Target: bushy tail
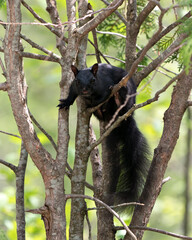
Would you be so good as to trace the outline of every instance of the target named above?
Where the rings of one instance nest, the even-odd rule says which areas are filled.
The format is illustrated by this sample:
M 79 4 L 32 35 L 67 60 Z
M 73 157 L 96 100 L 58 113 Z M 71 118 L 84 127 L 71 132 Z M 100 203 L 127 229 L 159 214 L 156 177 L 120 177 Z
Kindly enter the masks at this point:
M 115 203 L 120 203 L 134 201 L 138 201 L 140 195 L 144 185 L 148 170 L 149 166 L 149 149 L 146 140 L 142 134 L 137 127 L 136 123 L 133 117 L 131 115 L 128 119 L 123 121 L 120 126 L 113 130 L 110 135 L 106 138 L 108 148 L 109 148 L 111 153 L 110 157 L 110 161 L 114 161 L 114 170 L 111 175 L 111 186 L 110 193 L 114 192 L 115 196 Z

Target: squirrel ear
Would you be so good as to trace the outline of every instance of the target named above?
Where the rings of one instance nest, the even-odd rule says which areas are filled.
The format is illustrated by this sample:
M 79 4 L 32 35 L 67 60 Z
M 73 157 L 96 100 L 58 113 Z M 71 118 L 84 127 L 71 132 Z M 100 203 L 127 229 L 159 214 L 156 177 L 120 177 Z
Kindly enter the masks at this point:
M 79 70 L 73 65 L 71 65 L 71 69 L 73 72 L 76 78 L 77 73 L 78 75 Z
M 98 70 L 98 63 L 97 63 L 93 65 L 91 69 L 92 72 L 94 76 L 95 76 Z

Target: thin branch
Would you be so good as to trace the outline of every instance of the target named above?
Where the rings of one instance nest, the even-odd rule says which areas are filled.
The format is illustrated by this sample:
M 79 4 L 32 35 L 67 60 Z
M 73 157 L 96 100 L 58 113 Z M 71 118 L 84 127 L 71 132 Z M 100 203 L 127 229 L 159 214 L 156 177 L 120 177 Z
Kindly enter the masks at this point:
M 34 53 L 20 52 L 21 56 L 24 57 L 34 59 L 46 61 L 56 62 L 60 63 L 61 58 L 59 57 L 61 56 L 59 56 L 43 47 L 42 47 L 28 38 L 24 35 L 20 33 L 20 37 L 23 39 L 32 46 L 32 47 L 42 51 L 47 54 L 49 55 L 49 56 L 37 54 Z M 4 52 L 4 50 L 1 46 L 0 48 L 0 52 Z M 0 21 L 0 24 L 2 24 L 2 21 Z M 5 27 L 6 29 L 6 25 L 2 25 Z M 0 63 L 1 65 L 1 60 Z
M 171 178 L 169 175 L 167 178 L 163 179 L 162 184 L 163 185 L 172 179 Z
M 169 69 L 165 68 L 164 66 L 160 66 L 160 68 L 161 68 L 166 71 L 166 72 L 171 73 L 175 75 L 176 75 L 178 74 L 174 72 Z M 154 60 L 150 55 L 146 54 L 146 58 L 147 56 L 151 61 L 155 61 Z M 137 45 L 137 49 L 140 50 L 141 53 L 142 49 L 142 48 Z M 138 56 L 140 55 L 139 53 Z M 146 67 L 145 65 L 144 67 Z M 139 66 L 139 65 L 138 64 L 138 66 Z
M 175 8 L 173 8 L 176 20 L 178 20 L 178 16 L 177 9 Z M 176 1 L 172 0 L 172 4 L 175 5 L 175 2 Z
M 49 140 L 52 145 L 57 152 L 57 146 L 53 139 L 45 130 L 38 122 L 31 113 L 29 110 L 29 112 L 30 116 L 35 125 L 39 128 L 42 133 L 44 133 L 44 134 Z
M 52 23 L 56 24 L 58 26 L 56 27 L 60 33 L 60 37 L 57 37 L 56 40 L 57 44 L 56 45 L 59 50 L 62 54 L 62 55 L 65 54 L 65 42 L 63 41 L 64 31 L 64 26 L 63 26 L 61 21 L 59 15 L 57 8 L 57 4 L 55 0 L 46 0 L 47 4 L 47 6 L 46 10 L 47 10 L 52 21 Z
M 148 16 L 152 10 L 156 7 L 157 4 L 155 2 L 149 1 L 148 3 L 143 9 L 138 16 L 135 22 L 135 26 L 138 30 L 142 24 Z
M 162 62 L 166 59 L 172 54 L 176 51 L 182 46 L 181 44 L 183 40 L 186 36 L 186 34 L 182 34 L 159 56 L 154 60 L 145 68 L 138 72 L 134 75 L 134 79 L 136 83 L 136 85 L 140 85 L 139 84 L 142 80 L 143 79 L 147 76 Z M 140 58 L 139 56 L 138 60 Z
M 35 48 L 49 55 L 49 57 L 52 57 L 59 62 L 61 58 L 59 58 L 61 57 L 57 55 L 44 47 L 41 46 L 34 42 L 30 39 L 25 36 L 26 35 L 20 34 L 21 38 L 25 40 L 26 42 L 32 46 L 32 48 Z
M 3 131 L 0 130 L 0 134 L 1 133 L 11 136 L 16 137 L 20 139 L 21 139 L 21 137 L 15 134 L 13 134 Z
M 141 108 L 154 102 L 158 100 L 160 95 L 161 94 L 166 91 L 169 86 L 179 78 L 184 75 L 184 71 L 182 71 L 182 72 L 169 81 L 163 88 L 156 92 L 153 98 L 149 99 L 146 101 L 142 103 L 138 104 L 136 104 L 124 114 L 121 116 L 119 116 L 117 120 L 107 129 L 106 130 L 100 138 L 87 148 L 87 149 L 89 152 L 91 151 L 102 142 L 105 137 L 109 135 L 111 131 L 117 127 L 123 120 L 127 118 L 137 109 Z
M 181 235 L 166 231 L 155 228 L 148 227 L 138 226 L 129 226 L 130 229 L 142 230 L 146 231 L 150 231 L 166 235 L 171 236 L 177 238 L 189 240 L 192 240 L 192 238 L 187 236 Z M 115 227 L 116 232 L 117 231 L 125 229 L 122 227 Z
M 35 17 L 33 18 L 35 18 L 41 23 L 35 23 L 35 22 L 29 24 L 31 25 L 42 25 L 46 27 L 52 32 L 59 37 L 61 36 L 61 33 L 55 28 L 52 27 L 57 27 L 57 25 L 49 23 L 48 23 L 39 16 L 24 0 L 21 0 L 21 2 L 26 9 Z M 23 24 L 28 24 L 30 23 L 20 23 Z
M 181 24 L 186 20 L 191 17 L 191 11 L 190 11 L 186 14 L 182 17 L 182 18 L 175 22 L 171 24 L 166 28 L 158 35 L 156 39 L 155 38 L 152 44 L 151 47 L 155 45 L 158 41 L 171 31 L 175 28 Z M 139 52 L 138 52 L 137 56 L 139 56 L 141 54 L 142 50 Z
M 123 5 L 122 4 L 124 0 L 114 0 L 105 10 L 99 13 L 98 15 L 88 22 L 81 27 L 76 30 L 77 35 L 79 35 L 81 37 L 85 35 L 90 31 L 95 28 L 105 19 L 121 5 Z
M 93 37 L 94 41 L 95 51 L 97 62 L 97 63 L 101 63 L 100 53 L 98 52 L 100 52 L 98 47 L 97 34 L 95 29 L 93 29 L 92 32 Z
M 126 36 L 123 35 L 118 33 L 113 32 L 101 31 L 96 31 L 97 33 L 102 34 L 106 34 L 113 35 L 118 37 L 125 38 L 126 40 Z
M 103 54 L 102 56 L 103 56 L 107 59 L 108 58 L 118 61 L 125 64 L 125 61 L 111 56 Z M 93 56 L 97 55 L 94 53 L 92 54 L 88 54 L 85 56 Z M 145 67 L 145 66 L 144 65 L 144 67 Z
M 24 196 L 24 184 L 26 167 L 27 165 L 28 153 L 25 148 L 23 141 L 21 144 L 20 157 L 18 166 L 16 172 L 16 215 L 17 231 L 17 235 L 18 239 L 24 240 L 25 238 L 25 215 Z
M 16 173 L 17 169 L 17 167 L 16 166 L 1 159 L 0 158 L 0 163 L 9 168 L 15 173 Z
M 85 195 L 77 194 L 67 194 L 66 196 L 66 200 L 70 199 L 71 198 L 79 198 L 88 199 L 96 202 L 103 206 L 120 221 L 126 231 L 133 239 L 137 240 L 135 236 L 130 230 L 120 216 L 112 209 L 106 204 L 100 200 L 96 198 Z
M 123 207 L 134 205 L 140 206 L 144 206 L 144 204 L 135 202 L 131 202 L 127 203 L 124 203 L 112 206 L 109 207 L 112 209 Z M 101 210 L 106 208 L 104 207 L 96 207 L 94 208 L 88 208 L 87 211 L 94 210 Z
M 106 58 L 104 54 L 102 54 L 102 53 L 93 42 L 89 39 L 88 40 L 91 44 L 92 45 L 93 45 L 96 50 L 104 59 L 109 65 L 110 63 Z
M 65 171 L 65 173 L 70 180 L 72 177 L 72 170 L 69 164 L 67 162 L 66 166 L 68 170 L 69 171 Z M 93 185 L 92 185 L 87 182 L 84 183 L 85 187 L 86 187 L 91 190 L 94 191 L 95 190 Z
M 32 53 L 26 52 L 21 52 L 21 56 L 27 58 L 29 58 L 39 60 L 47 61 L 56 62 L 60 63 L 61 58 L 57 58 L 56 56 L 51 55 L 49 56 Z
M 127 25 L 127 22 L 125 18 L 116 10 L 114 12 L 119 18 L 120 19 L 121 19 L 124 24 Z M 105 0 L 100 0 L 103 2 L 108 6 L 109 5 L 111 4 L 109 2 Z
M 6 82 L 2 82 L 4 83 L 0 83 L 0 90 L 5 91 L 7 91 L 9 87 L 9 84 Z

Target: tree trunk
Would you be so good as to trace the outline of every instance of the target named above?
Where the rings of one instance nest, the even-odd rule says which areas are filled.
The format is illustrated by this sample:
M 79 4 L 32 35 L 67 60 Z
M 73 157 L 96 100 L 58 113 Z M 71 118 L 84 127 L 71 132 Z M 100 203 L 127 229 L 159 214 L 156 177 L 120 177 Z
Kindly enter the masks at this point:
M 181 121 L 185 112 L 187 105 L 188 98 L 192 87 L 192 80 L 191 82 L 192 74 L 192 70 L 191 68 L 188 75 L 184 74 L 178 81 L 174 89 L 172 96 L 171 102 L 169 107 L 165 113 L 164 118 L 164 127 L 161 139 L 158 146 L 155 150 L 153 159 L 146 183 L 142 194 L 140 198 L 140 202 L 146 204 L 143 206 L 136 206 L 133 217 L 131 223 L 132 226 L 146 226 L 147 224 L 156 200 L 161 190 L 163 178 L 165 173 L 166 168 L 176 144 L 177 140 L 179 136 L 179 132 Z M 141 240 L 143 235 L 143 231 L 139 230 L 135 230 L 134 232 L 138 239 Z M 128 235 L 124 239 L 130 239 Z

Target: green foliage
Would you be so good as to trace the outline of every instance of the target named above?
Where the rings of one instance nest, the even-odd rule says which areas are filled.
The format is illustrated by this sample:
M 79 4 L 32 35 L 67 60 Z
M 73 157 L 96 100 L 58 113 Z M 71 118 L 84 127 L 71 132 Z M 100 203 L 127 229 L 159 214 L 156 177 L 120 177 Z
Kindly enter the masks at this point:
M 192 0 L 177 0 L 176 2 L 178 3 L 180 7 L 188 7 L 186 8 L 191 9 L 192 1 Z
M 122 60 L 124 59 L 125 47 L 125 42 L 126 44 L 125 38 L 122 38 L 115 35 L 107 34 L 101 34 L 103 35 L 99 35 L 99 40 L 101 49 L 103 52 L 104 50 L 106 54 L 108 50 L 112 48 L 112 47 L 116 49 L 115 53 L 117 58 L 118 58 Z M 126 32 L 126 28 L 125 26 L 116 15 L 117 14 L 112 14 L 104 21 L 98 26 L 98 30 L 101 31 L 105 31 L 113 33 L 117 33 L 121 34 L 125 36 Z
M 167 49 L 173 42 L 175 40 L 174 36 L 167 36 L 167 35 L 161 39 L 157 44 L 158 51 L 163 51 Z
M 8 239 L 5 234 L 3 230 L 0 229 L 0 240 L 8 240 Z
M 157 19 L 157 14 L 155 10 L 151 12 L 147 17 L 142 25 L 140 30 L 142 34 L 143 32 L 148 40 L 149 38 L 150 40 L 151 35 L 151 31 L 152 31 L 157 28 L 156 17 Z M 145 0 L 143 1 L 144 0 L 140 0 L 138 1 L 137 2 L 137 14 L 139 15 L 140 13 L 146 5 L 149 2 Z
M 0 8 L 5 4 L 5 0 L 0 0 Z
M 181 49 L 180 48 L 180 53 L 179 60 L 183 62 L 184 65 L 187 72 L 191 66 L 192 47 L 192 19 L 187 19 L 183 25 L 182 23 L 182 27 L 179 30 L 181 34 L 187 34 L 188 37 L 183 41 L 183 45 Z

